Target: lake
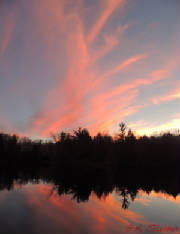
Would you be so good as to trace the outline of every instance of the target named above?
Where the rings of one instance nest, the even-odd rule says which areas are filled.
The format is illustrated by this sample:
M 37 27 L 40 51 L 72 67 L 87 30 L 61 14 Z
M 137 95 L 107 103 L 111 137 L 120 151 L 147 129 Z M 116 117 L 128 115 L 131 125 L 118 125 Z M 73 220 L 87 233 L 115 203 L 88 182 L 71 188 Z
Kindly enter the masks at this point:
M 90 189 L 88 192 L 89 196 L 83 193 L 83 189 L 79 190 L 77 185 L 70 189 L 63 185 L 61 193 L 61 185 L 58 186 L 51 182 L 47 182 L 40 179 L 34 179 L 23 181 L 19 179 L 11 181 L 5 177 L 1 177 L 0 186 L 0 233 L 9 234 L 7 233 L 16 234 L 28 233 L 37 234 L 56 234 L 60 233 L 93 234 L 140 233 L 180 233 L 180 195 L 171 195 L 161 191 L 155 192 L 154 190 L 146 191 L 139 189 L 134 195 L 125 188 L 121 189 L 114 187 L 112 192 L 100 191 L 98 195 L 97 190 Z

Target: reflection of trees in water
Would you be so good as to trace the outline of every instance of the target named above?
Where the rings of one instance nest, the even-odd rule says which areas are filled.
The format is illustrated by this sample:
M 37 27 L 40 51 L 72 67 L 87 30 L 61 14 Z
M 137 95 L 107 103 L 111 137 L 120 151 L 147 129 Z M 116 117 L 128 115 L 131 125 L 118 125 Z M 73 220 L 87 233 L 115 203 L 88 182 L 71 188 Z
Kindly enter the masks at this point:
M 139 190 L 142 190 L 148 194 L 153 190 L 156 192 L 162 192 L 171 195 L 175 197 L 180 193 L 179 182 L 179 178 L 176 174 L 165 175 L 165 174 L 157 176 L 156 171 L 152 173 L 156 177 L 156 181 L 153 176 L 148 173 L 144 172 L 142 177 L 142 172 L 136 172 L 132 170 L 128 171 L 126 170 L 119 172 L 108 174 L 107 171 L 101 171 L 101 173 L 92 173 L 84 171 L 76 171 L 71 170 L 71 172 L 66 168 L 60 170 L 42 171 L 41 170 L 31 171 L 31 170 L 24 172 L 16 170 L 8 170 L 0 171 L 0 190 L 10 190 L 14 188 L 14 183 L 21 185 L 26 185 L 27 183 L 38 184 L 43 181 L 52 184 L 52 188 L 47 199 L 49 199 L 53 194 L 56 191 L 59 196 L 66 194 L 70 194 L 77 202 L 83 202 L 88 201 L 91 193 L 97 194 L 96 195 L 99 199 L 104 198 L 110 194 L 115 190 L 119 196 L 119 200 L 121 201 L 123 209 L 127 209 L 132 201 L 133 202 L 137 195 Z
M 134 198 L 135 200 L 137 193 L 138 195 L 138 190 L 129 189 L 124 187 L 120 188 L 121 189 L 117 188 L 116 191 L 119 196 L 120 196 L 122 205 L 122 208 L 127 209 L 129 207 L 130 203 L 130 201 L 134 201 Z

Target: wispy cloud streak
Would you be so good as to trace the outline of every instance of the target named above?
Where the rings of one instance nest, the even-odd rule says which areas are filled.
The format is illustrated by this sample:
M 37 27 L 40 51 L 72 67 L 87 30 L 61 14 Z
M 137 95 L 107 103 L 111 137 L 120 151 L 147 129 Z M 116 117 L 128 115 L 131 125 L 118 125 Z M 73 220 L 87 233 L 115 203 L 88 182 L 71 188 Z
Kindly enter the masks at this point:
M 93 42 L 98 35 L 100 31 L 110 16 L 116 8 L 120 5 L 122 7 L 123 7 L 126 1 L 124 0 L 104 0 L 106 1 L 102 1 L 102 7 L 103 9 L 101 14 L 99 18 L 95 23 L 91 29 L 87 36 L 87 42 L 89 43 Z M 104 6 L 105 4 L 105 8 Z
M 4 26 L 4 29 L 2 33 L 2 39 L 0 41 L 0 60 L 1 58 L 4 54 L 10 42 L 12 35 L 15 25 L 15 20 L 13 14 L 10 14 L 10 15 L 7 21 Z

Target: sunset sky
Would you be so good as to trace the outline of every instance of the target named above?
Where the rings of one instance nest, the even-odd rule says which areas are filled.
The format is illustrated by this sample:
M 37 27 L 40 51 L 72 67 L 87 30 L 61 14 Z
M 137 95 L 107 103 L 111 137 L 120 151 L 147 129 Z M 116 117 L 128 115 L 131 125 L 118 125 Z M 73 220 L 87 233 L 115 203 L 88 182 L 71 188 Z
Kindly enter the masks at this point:
M 180 127 L 180 63 L 179 54 L 180 50 L 179 43 L 179 0 L 29 0 L 0 0 L 0 131 L 35 137 L 46 137 L 57 131 L 71 131 L 81 126 L 89 129 L 92 135 L 99 131 L 113 134 L 118 131 L 118 124 L 123 121 L 139 134 L 150 134 L 156 131 L 163 131 Z

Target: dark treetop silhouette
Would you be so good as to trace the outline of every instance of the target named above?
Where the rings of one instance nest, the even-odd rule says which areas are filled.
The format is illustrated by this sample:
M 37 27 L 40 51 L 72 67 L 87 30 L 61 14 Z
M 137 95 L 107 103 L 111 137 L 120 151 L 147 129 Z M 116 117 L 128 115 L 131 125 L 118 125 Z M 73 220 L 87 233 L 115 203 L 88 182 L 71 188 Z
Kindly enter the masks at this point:
M 87 129 L 83 128 L 83 129 L 80 128 L 72 134 L 62 132 L 58 134 L 53 135 L 54 142 L 33 141 L 26 137 L 20 138 L 15 135 L 11 135 L 0 133 L 0 165 L 22 165 L 26 167 L 47 166 L 60 166 L 63 164 L 75 165 L 88 164 L 85 166 L 106 167 L 110 168 L 131 167 L 146 167 L 151 168 L 168 166 L 169 169 L 172 169 L 178 165 L 179 157 L 180 135 L 176 134 L 166 133 L 159 135 L 147 137 L 148 136 L 142 136 L 137 138 L 131 130 L 127 128 L 126 124 L 120 122 L 120 132 L 115 139 L 108 134 L 103 135 L 99 132 L 96 136 L 91 137 Z

